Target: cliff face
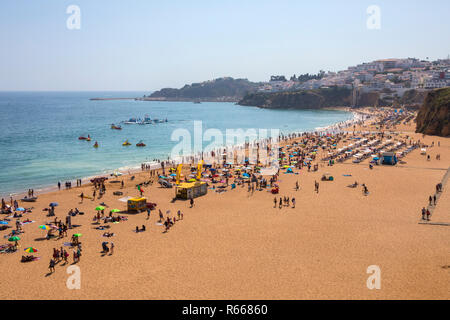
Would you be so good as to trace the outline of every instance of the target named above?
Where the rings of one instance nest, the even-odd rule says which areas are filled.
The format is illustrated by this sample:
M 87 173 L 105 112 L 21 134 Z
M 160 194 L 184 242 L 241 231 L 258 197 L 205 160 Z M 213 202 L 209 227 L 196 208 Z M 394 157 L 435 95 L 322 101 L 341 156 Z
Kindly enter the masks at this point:
M 237 104 L 245 106 L 257 106 L 263 108 L 285 108 L 308 109 L 315 109 L 340 106 L 350 106 L 351 104 L 352 91 L 350 89 L 334 87 L 332 88 L 325 88 L 314 90 L 289 91 L 272 93 L 249 93 Z
M 434 135 L 446 137 L 450 137 L 450 88 L 443 88 L 435 90 L 429 92 L 424 103 L 420 109 L 416 120 L 417 124 L 416 131 L 417 132 L 429 135 Z

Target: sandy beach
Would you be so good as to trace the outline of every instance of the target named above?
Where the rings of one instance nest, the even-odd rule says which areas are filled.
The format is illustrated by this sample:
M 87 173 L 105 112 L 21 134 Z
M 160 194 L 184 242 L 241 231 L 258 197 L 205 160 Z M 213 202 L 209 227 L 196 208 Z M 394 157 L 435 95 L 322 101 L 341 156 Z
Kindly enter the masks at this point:
M 246 186 L 220 193 L 210 189 L 206 196 L 196 198 L 194 207 L 190 208 L 189 201 L 171 202 L 176 190 L 161 188 L 157 183 L 145 188 L 144 197 L 158 205 L 147 221 L 147 212 L 135 214 L 123 213 L 129 219 L 113 225 L 106 231 L 96 230 L 94 222 L 95 208 L 102 202 L 107 204 L 106 212 L 114 208 L 126 211 L 126 204 L 117 200 L 122 197 L 140 195 L 135 184 L 149 180 L 149 172 L 144 172 L 118 177 L 125 184 L 106 182 L 107 193 L 100 199 L 80 201 L 79 194 L 92 195 L 93 187 L 89 184 L 64 190 L 41 194 L 35 203 L 18 202 L 23 208 L 33 207 L 32 212 L 24 214 L 21 220 L 30 219 L 33 223 L 23 225 L 17 253 L 0 253 L 0 282 L 5 289 L 0 292 L 0 299 L 450 299 L 450 197 L 449 184 L 445 185 L 428 223 L 421 220 L 421 208 L 428 206 L 428 197 L 434 194 L 436 184 L 442 181 L 450 166 L 450 139 L 415 134 L 413 121 L 388 129 L 402 134 L 391 136 L 399 141 L 412 139 L 433 147 L 426 148 L 430 160 L 417 149 L 408 154 L 395 166 L 378 165 L 369 170 L 369 159 L 356 164 L 349 160 L 329 166 L 318 157 L 312 164 L 318 164 L 318 172 L 308 172 L 307 168 L 294 169 L 295 174 L 285 174 L 281 169 L 277 182 L 281 193 L 274 195 L 269 190 L 248 192 Z M 54 248 L 60 248 L 74 233 L 81 233 L 82 251 L 81 261 L 76 264 L 81 269 L 81 289 L 69 290 L 65 284 L 70 275 L 65 270 L 73 263 L 70 255 L 68 264 L 58 263 L 53 274 L 49 274 L 48 264 Z M 80 226 L 70 230 L 66 238 L 45 240 L 46 232 L 37 227 L 55 219 L 42 210 L 52 202 L 57 202 L 56 217 L 64 221 L 68 211 L 77 208 L 86 214 L 73 217 L 72 223 Z M 164 234 L 164 227 L 158 224 L 158 208 L 165 214 L 168 209 L 172 218 L 180 209 L 185 217 Z M 368 277 L 367 268 L 373 265 L 379 266 L 381 271 L 381 290 L 369 290 L 366 283 Z M 39 260 L 21 264 L 20 259 L 26 247 L 37 247 Z M 359 131 L 380 131 L 372 122 L 348 128 L 349 136 L 356 137 Z M 273 199 L 285 196 L 296 199 L 296 207 L 274 207 Z M 103 241 L 115 242 L 114 255 L 101 255 Z M 10 218 L 9 225 L 13 227 L 0 232 L 0 244 L 8 244 L 6 236 L 14 228 L 16 219 Z M 364 195 L 360 187 L 348 188 L 355 181 L 368 187 L 370 195 Z M 334 181 L 320 181 L 324 173 L 332 174 Z M 146 226 L 146 232 L 134 233 L 135 226 Z M 111 238 L 101 237 L 105 231 L 115 233 Z M 320 182 L 319 193 L 314 190 L 314 181 Z M 123 191 L 123 196 L 114 196 L 113 191 Z M 296 180 L 301 190 L 295 191 Z M 283 143 L 292 144 L 297 138 Z M 346 143 L 340 140 L 338 148 Z

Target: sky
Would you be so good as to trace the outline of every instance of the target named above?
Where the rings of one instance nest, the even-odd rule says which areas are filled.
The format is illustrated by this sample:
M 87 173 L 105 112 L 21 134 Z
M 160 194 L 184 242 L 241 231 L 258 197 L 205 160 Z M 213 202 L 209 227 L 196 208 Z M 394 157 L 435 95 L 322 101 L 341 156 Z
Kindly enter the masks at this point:
M 271 75 L 286 75 L 344 70 L 349 66 L 378 59 L 416 57 L 422 59 L 446 58 L 450 53 L 450 0 L 414 0 L 308 0 L 257 0 L 191 0 L 187 1 L 119 0 L 1 0 L 0 5 L 0 91 L 152 91 L 167 87 L 180 87 L 185 84 L 228 76 L 256 81 L 268 81 Z M 80 8 L 80 29 L 67 28 L 67 20 L 74 21 L 66 10 L 71 4 Z M 380 8 L 379 30 L 367 28 L 367 20 L 374 17 L 366 11 L 371 4 Z

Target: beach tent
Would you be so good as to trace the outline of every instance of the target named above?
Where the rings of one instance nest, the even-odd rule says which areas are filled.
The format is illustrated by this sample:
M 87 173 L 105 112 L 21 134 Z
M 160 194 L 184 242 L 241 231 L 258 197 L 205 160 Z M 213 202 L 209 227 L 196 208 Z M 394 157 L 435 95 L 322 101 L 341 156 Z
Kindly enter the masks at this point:
M 143 198 L 132 198 L 128 199 L 127 204 L 127 211 L 134 211 L 138 212 L 146 210 L 147 206 L 146 198 L 142 197 Z
M 393 152 L 384 152 L 382 155 L 381 160 L 382 164 L 389 165 L 396 165 L 398 161 L 397 158 L 396 154 Z
M 204 195 L 207 194 L 207 184 L 204 182 L 200 182 L 196 181 L 198 182 L 185 183 L 181 183 L 181 184 L 176 186 L 176 198 L 184 199 L 188 200 L 187 199 L 199 197 Z

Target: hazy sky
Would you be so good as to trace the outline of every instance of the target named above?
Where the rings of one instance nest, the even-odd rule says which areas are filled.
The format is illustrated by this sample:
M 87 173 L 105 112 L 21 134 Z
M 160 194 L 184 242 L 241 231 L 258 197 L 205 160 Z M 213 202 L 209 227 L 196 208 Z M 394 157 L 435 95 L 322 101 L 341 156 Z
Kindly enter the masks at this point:
M 383 58 L 417 57 L 423 59 L 445 58 L 450 52 L 450 0 L 418 0 L 343 0 L 277 1 L 224 0 L 190 1 L 116 0 L 1 0 L 0 7 L 0 90 L 86 90 L 151 91 L 166 87 L 180 87 L 186 83 L 197 82 L 224 76 L 243 77 L 253 81 L 268 80 L 272 74 L 290 75 L 304 73 L 317 73 L 319 69 L 337 71 L 362 62 Z M 65 24 L 69 16 L 66 12 L 68 5 L 78 5 L 81 11 L 81 29 L 69 30 Z M 369 16 L 366 11 L 370 5 L 378 5 L 381 10 L 381 30 L 368 30 L 366 23 Z

